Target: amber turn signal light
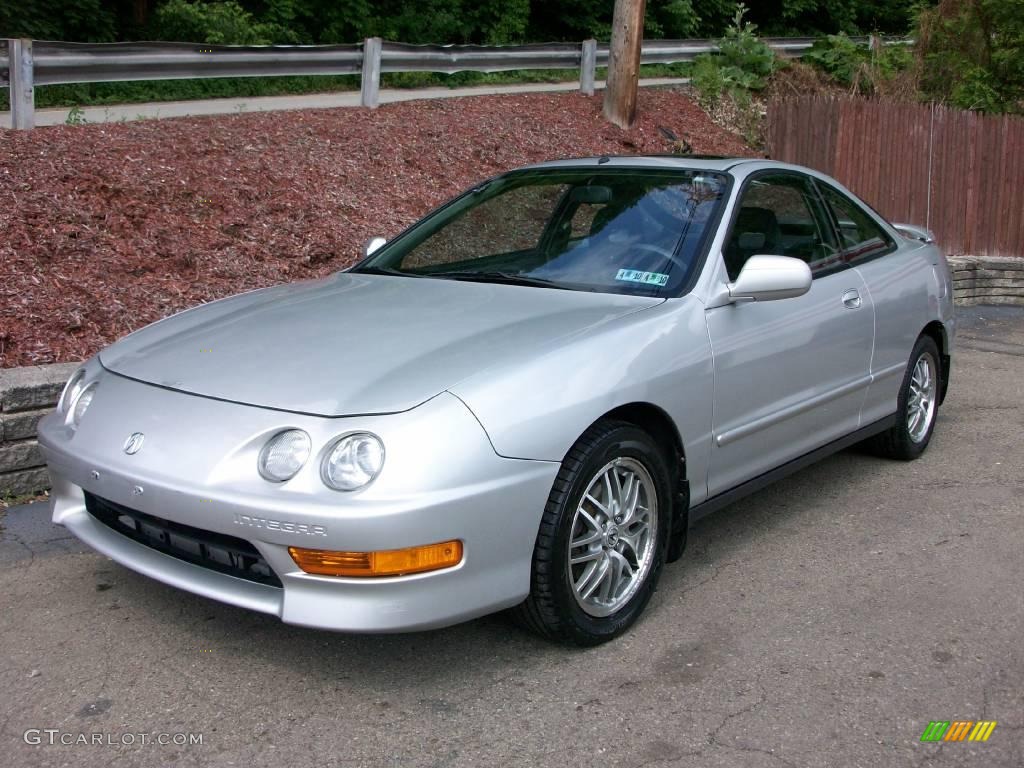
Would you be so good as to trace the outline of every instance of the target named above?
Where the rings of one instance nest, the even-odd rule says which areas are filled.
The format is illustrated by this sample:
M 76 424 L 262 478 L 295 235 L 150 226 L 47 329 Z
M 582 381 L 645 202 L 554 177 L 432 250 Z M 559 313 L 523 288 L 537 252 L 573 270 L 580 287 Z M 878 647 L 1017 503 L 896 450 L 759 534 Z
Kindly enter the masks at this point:
M 462 543 L 456 540 L 403 549 L 367 552 L 356 552 L 321 550 L 289 547 L 289 553 L 297 565 L 306 573 L 318 575 L 356 577 L 372 577 L 399 576 L 436 570 L 455 566 L 461 562 L 463 555 Z

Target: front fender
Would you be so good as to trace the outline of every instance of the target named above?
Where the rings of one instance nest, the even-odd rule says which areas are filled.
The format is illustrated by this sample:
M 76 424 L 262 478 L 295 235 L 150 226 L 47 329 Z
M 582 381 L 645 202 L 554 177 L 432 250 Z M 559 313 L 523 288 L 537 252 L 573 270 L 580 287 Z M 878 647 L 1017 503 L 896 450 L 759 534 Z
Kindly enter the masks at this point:
M 702 499 L 712 425 L 713 363 L 702 302 L 688 295 L 627 316 L 525 361 L 480 373 L 450 388 L 473 412 L 486 431 L 499 456 L 560 462 L 586 428 L 616 407 L 632 403 L 650 403 L 662 409 L 673 419 L 682 439 L 695 501 Z

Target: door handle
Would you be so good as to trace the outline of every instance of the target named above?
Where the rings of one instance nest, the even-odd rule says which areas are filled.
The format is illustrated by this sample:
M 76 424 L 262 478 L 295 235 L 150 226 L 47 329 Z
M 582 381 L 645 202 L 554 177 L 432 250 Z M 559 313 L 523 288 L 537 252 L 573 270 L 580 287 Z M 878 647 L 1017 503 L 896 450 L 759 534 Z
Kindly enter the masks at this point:
M 842 296 L 842 301 L 845 307 L 852 309 L 860 308 L 862 304 L 862 299 L 859 293 L 856 289 L 849 289 Z

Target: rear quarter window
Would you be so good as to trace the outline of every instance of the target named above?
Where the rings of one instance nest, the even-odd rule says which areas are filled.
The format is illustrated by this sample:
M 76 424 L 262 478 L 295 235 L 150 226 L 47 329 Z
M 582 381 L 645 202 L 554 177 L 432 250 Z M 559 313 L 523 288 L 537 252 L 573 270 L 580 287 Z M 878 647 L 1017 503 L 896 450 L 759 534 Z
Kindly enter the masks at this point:
M 836 190 L 819 182 L 821 193 L 834 218 L 838 233 L 844 261 L 851 262 L 874 257 L 888 253 L 895 248 L 895 243 L 882 227 L 856 203 Z

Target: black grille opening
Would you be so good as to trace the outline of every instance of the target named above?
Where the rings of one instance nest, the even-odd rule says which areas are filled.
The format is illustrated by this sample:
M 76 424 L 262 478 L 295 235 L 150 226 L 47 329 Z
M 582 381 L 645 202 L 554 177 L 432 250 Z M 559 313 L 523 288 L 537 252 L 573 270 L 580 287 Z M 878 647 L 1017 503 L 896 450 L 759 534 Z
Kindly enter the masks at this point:
M 128 538 L 175 558 L 249 581 L 282 588 L 282 583 L 263 557 L 251 543 L 243 539 L 170 521 L 131 509 L 85 492 L 86 509 L 96 520 Z

